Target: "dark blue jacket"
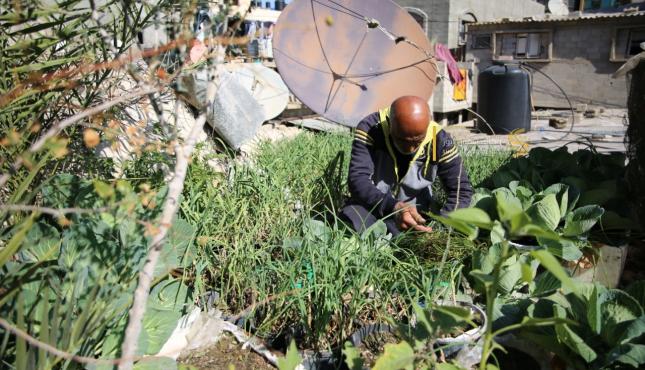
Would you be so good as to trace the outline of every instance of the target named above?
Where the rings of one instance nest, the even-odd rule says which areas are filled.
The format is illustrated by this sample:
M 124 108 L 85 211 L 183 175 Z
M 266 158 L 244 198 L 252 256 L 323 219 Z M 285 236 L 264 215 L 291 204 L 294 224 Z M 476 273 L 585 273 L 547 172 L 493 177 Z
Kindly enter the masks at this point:
M 432 184 L 438 176 L 447 194 L 447 200 L 440 212 L 444 214 L 457 208 L 469 207 L 472 194 L 472 188 L 461 157 L 450 135 L 434 122 L 429 125 L 425 140 L 410 163 L 406 173 L 399 173 L 396 158 L 400 155 L 390 140 L 389 127 L 388 108 L 372 114 L 363 119 L 356 128 L 352 149 L 348 180 L 353 202 L 361 204 L 380 217 L 385 217 L 392 213 L 395 205 L 398 201 L 415 204 L 420 211 L 429 211 L 432 203 Z

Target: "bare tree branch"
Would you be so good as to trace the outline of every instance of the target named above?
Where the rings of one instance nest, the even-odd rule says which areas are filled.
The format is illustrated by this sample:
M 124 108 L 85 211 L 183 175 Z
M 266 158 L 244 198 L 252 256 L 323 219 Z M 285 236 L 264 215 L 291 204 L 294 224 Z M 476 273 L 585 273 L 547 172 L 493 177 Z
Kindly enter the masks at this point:
M 206 119 L 206 115 L 202 114 L 197 119 L 184 145 L 178 143 L 175 147 L 177 158 L 173 177 L 168 186 L 168 194 L 165 200 L 157 234 L 152 239 L 145 263 L 139 275 L 139 282 L 134 294 L 134 301 L 129 313 L 129 317 L 122 346 L 122 356 L 127 360 L 118 365 L 120 370 L 131 370 L 134 362 L 126 359 L 133 358 L 136 351 L 144 314 L 155 267 L 163 246 L 164 240 L 179 206 L 179 198 L 183 190 L 186 173 L 197 138 L 202 129 Z
M 0 317 L 0 326 L 6 330 L 23 339 L 31 345 L 35 347 L 46 351 L 58 357 L 79 363 L 101 365 L 117 365 L 127 360 L 132 361 L 153 361 L 162 357 L 152 356 L 134 356 L 129 359 L 124 358 L 124 357 L 112 359 L 98 359 L 91 357 L 80 356 L 75 354 L 63 351 L 47 343 L 40 341 L 21 329 L 13 325 Z M 171 355 L 172 353 L 167 354 Z

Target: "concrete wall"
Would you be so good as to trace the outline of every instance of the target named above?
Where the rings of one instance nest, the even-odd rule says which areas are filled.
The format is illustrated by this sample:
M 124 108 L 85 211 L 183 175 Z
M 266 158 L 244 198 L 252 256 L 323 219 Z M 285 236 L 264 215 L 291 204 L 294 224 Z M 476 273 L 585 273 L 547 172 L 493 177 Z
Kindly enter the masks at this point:
M 627 89 L 625 79 L 614 79 L 610 76 L 625 62 L 610 61 L 610 55 L 615 29 L 645 24 L 645 17 L 623 18 L 604 20 L 584 20 L 564 22 L 523 23 L 471 26 L 469 30 L 469 39 L 466 60 L 475 62 L 476 68 L 475 75 L 492 64 L 492 49 L 471 49 L 471 36 L 476 33 L 490 33 L 496 31 L 506 31 L 549 30 L 553 31 L 552 58 L 550 62 L 536 62 L 530 63 L 554 79 L 565 91 L 574 104 L 581 103 L 610 107 L 626 107 Z M 534 72 L 533 102 L 536 107 L 547 107 L 568 108 L 568 104 L 556 86 L 541 74 Z
M 488 0 L 454 0 L 450 2 L 450 19 L 458 21 L 448 23 L 448 42 L 449 48 L 453 48 L 457 47 L 459 36 L 459 24 L 462 19 L 469 19 L 463 15 L 470 13 L 474 15 L 479 22 L 486 21 L 490 21 L 502 18 L 520 18 L 532 16 L 543 15 L 545 11 L 544 6 L 532 0 L 496 0 L 492 1 Z
M 428 37 L 432 40 L 442 43 L 453 49 L 459 47 L 459 26 L 462 20 L 471 20 L 465 13 L 472 13 L 478 22 L 489 21 L 501 18 L 518 18 L 544 14 L 544 6 L 533 0 L 395 0 L 400 6 L 420 9 L 428 15 Z

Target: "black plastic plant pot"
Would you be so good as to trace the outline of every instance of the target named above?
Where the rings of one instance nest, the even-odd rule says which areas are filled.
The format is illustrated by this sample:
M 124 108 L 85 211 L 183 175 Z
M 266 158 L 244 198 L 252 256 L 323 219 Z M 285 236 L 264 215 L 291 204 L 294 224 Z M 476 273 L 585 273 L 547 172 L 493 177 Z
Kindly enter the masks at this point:
M 329 351 L 317 352 L 309 350 L 299 352 L 303 359 L 302 366 L 307 370 L 334 370 L 339 368 L 340 357 Z
M 481 337 L 485 330 L 487 322 L 486 314 L 483 309 L 471 303 L 459 301 L 454 302 L 446 301 L 438 301 L 438 305 L 464 307 L 470 309 L 473 315 L 479 317 L 481 322 L 479 326 L 464 332 L 457 336 L 440 338 L 436 340 L 436 344 L 443 348 L 444 355 L 449 356 L 455 355 L 460 351 L 470 345 L 474 345 Z M 356 347 L 360 346 L 366 338 L 372 335 L 388 333 L 396 333 L 397 328 L 387 324 L 381 323 L 362 326 L 359 330 L 354 332 L 350 338 L 350 342 Z
M 457 306 L 470 309 L 472 315 L 479 318 L 481 322 L 479 326 L 471 329 L 454 337 L 446 337 L 437 339 L 436 342 L 439 346 L 444 347 L 443 351 L 446 356 L 450 356 L 457 353 L 469 345 L 476 343 L 480 339 L 484 332 L 487 324 L 487 318 L 483 309 L 476 305 L 468 302 L 458 301 L 454 302 L 446 301 L 440 301 L 436 304 L 446 306 Z

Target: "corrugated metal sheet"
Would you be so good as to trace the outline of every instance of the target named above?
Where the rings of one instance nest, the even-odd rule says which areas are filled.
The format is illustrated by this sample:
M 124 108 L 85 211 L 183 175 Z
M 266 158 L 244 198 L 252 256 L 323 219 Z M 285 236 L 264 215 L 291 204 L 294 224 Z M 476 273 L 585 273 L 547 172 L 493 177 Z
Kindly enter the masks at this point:
M 524 24 L 533 23 L 564 22 L 573 22 L 577 21 L 611 19 L 620 18 L 643 17 L 645 16 L 645 11 L 636 11 L 638 12 L 610 13 L 583 13 L 583 15 L 557 16 L 543 17 L 545 18 L 529 17 L 518 19 L 511 19 L 505 18 L 493 21 L 474 23 L 469 25 L 469 27 L 473 27 L 487 25 L 512 24 L 520 23 Z

